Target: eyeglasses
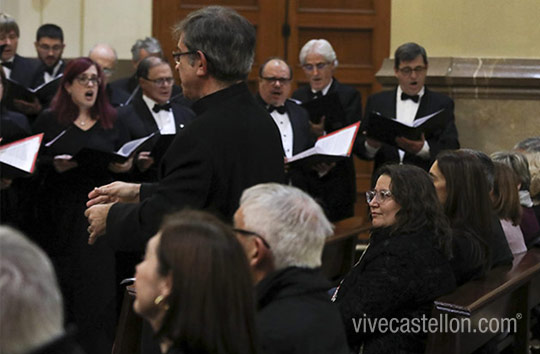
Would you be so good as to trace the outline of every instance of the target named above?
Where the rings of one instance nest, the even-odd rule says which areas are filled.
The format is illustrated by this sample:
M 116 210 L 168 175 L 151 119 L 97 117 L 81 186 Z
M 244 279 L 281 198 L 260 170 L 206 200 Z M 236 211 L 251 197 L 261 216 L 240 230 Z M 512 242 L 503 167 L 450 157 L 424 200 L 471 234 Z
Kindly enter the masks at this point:
M 414 68 L 409 67 L 405 67 L 397 69 L 404 75 L 407 76 L 411 75 L 413 71 L 417 74 L 420 74 L 424 72 L 424 71 L 428 69 L 424 66 L 418 66 Z
M 266 248 L 271 249 L 270 245 L 268 243 L 262 236 L 255 232 L 237 228 L 234 228 L 233 231 L 244 236 L 251 236 L 259 238 L 262 242 Z
M 285 78 L 267 77 L 262 77 L 261 75 L 261 79 L 271 84 L 275 84 L 275 83 L 279 82 L 280 85 L 283 85 L 288 83 L 292 80 L 289 78 Z
M 191 50 L 193 51 L 179 52 L 172 52 L 172 55 L 175 62 L 178 65 L 180 61 L 181 56 L 186 55 L 196 54 L 198 52 L 195 50 Z
M 109 68 L 102 68 L 103 72 L 105 76 L 110 77 L 114 72 L 114 70 Z
M 91 76 L 89 77 L 85 75 L 81 75 L 83 76 L 78 76 L 76 77 L 76 81 L 80 84 L 84 86 L 87 86 L 90 82 L 94 85 L 99 85 L 101 82 L 100 78 L 96 76 Z
M 163 78 L 155 79 L 142 78 L 145 80 L 150 82 L 156 86 L 160 86 L 158 87 L 164 86 L 168 86 L 173 84 L 174 80 L 174 78 L 172 77 L 167 77 Z
M 52 50 L 54 52 L 58 52 L 62 50 L 63 48 L 63 46 L 61 45 L 55 45 L 51 47 L 51 46 L 45 44 L 42 44 L 38 45 L 38 48 L 44 51 L 48 52 Z
M 377 202 L 382 203 L 393 197 L 391 191 L 387 190 L 381 190 L 379 191 L 373 190 L 366 192 L 366 199 L 368 203 L 371 203 L 375 198 Z
M 321 70 L 325 67 L 331 63 L 328 62 L 319 62 L 321 63 L 311 64 L 306 64 L 302 65 L 303 69 L 310 72 L 314 70 L 315 66 L 317 69 L 317 70 Z

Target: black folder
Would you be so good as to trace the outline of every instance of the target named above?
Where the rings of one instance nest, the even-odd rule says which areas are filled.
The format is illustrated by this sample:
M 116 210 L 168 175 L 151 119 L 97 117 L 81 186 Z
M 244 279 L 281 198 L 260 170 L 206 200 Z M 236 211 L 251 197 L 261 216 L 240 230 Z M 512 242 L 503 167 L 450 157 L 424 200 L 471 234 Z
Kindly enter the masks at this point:
M 345 112 L 342 106 L 337 93 L 333 92 L 302 104 L 302 107 L 306 109 L 309 113 L 310 119 L 312 123 L 317 124 L 321 123 L 321 118 L 325 115 L 325 131 L 332 131 L 343 126 L 347 125 L 345 114 Z
M 365 128 L 367 136 L 379 141 L 390 145 L 397 146 L 395 140 L 398 137 L 404 137 L 411 140 L 420 140 L 423 132 L 430 131 L 437 129 L 438 127 L 443 128 L 446 121 L 446 111 L 443 109 L 425 117 L 418 118 L 413 122 L 414 126 L 409 126 L 399 122 L 395 119 L 386 117 L 379 113 L 374 111 L 370 113 L 370 117 Z
M 13 100 L 18 99 L 23 100 L 29 102 L 33 102 L 37 98 L 40 103 L 47 103 L 55 95 L 60 83 L 63 74 L 60 74 L 53 79 L 53 80 L 43 84 L 35 88 L 28 88 L 16 81 L 8 78 L 6 102 L 11 105 L 13 104 Z

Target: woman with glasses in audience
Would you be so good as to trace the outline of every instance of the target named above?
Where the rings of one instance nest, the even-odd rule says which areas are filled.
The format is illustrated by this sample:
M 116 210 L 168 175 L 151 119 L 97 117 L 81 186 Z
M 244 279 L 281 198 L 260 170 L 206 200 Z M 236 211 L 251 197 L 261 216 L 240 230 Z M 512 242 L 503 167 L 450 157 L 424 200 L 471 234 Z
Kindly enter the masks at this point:
M 346 328 L 349 344 L 356 354 L 363 347 L 363 353 L 424 353 L 426 333 L 406 333 L 396 328 L 385 331 L 381 328 L 372 329 L 367 321 L 374 321 L 396 319 L 398 324 L 414 319 L 419 320 L 424 316 L 428 318 L 431 311 L 433 300 L 440 296 L 450 292 L 455 289 L 455 279 L 448 260 L 451 255 L 451 232 L 434 187 L 427 173 L 418 167 L 410 165 L 387 165 L 379 169 L 377 182 L 374 190 L 366 193 L 373 225 L 369 246 L 359 261 L 344 279 L 338 288 L 333 298 L 338 305 Z
M 109 245 L 99 241 L 93 246 L 88 246 L 88 224 L 84 214 L 88 192 L 95 187 L 112 181 L 112 172 L 128 171 L 129 164 L 110 163 L 100 158 L 78 159 L 76 155 L 81 149 L 86 148 L 110 152 L 117 149 L 125 142 L 123 130 L 115 124 L 116 112 L 108 102 L 101 68 L 87 57 L 71 60 L 66 67 L 60 86 L 48 110 L 44 111 L 33 124 L 34 133 L 44 133 L 42 150 L 39 159 L 39 185 L 36 189 L 36 216 L 38 224 L 39 242 L 51 257 L 55 265 L 65 300 L 68 322 L 73 322 L 78 326 L 79 339 L 87 354 L 110 352 L 114 334 L 115 314 L 115 289 L 114 254 Z
M 148 241 L 143 261 L 136 267 L 136 299 L 133 306 L 135 311 L 149 322 L 160 344 L 161 352 L 171 354 L 230 354 L 235 353 L 250 354 L 258 352 L 255 334 L 254 303 L 251 278 L 246 258 L 243 249 L 230 228 L 215 217 L 205 212 L 193 211 L 183 211 L 166 217 L 158 233 Z

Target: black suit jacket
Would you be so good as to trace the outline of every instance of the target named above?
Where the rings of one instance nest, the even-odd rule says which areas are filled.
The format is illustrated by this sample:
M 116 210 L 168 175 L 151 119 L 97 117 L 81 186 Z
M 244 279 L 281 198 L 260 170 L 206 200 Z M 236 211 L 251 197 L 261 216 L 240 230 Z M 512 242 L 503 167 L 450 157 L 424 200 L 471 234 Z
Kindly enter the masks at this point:
M 11 70 L 10 79 L 18 82 L 26 87 L 32 87 L 32 82 L 35 73 L 39 66 L 40 62 L 36 59 L 23 57 L 17 54 L 16 54 L 13 61 L 13 65 Z
M 426 87 L 425 92 L 421 99 L 420 104 L 415 119 L 428 115 L 444 108 L 447 113 L 447 122 L 443 128 L 434 130 L 429 130 L 424 132 L 425 136 L 430 148 L 430 154 L 429 159 L 424 159 L 413 154 L 406 153 L 403 160 L 404 163 L 412 164 L 428 170 L 439 152 L 446 149 L 457 149 L 460 147 L 458 139 L 458 133 L 455 125 L 454 110 L 454 103 L 451 98 L 443 94 L 431 91 Z M 370 96 L 367 101 L 365 113 L 360 130 L 364 131 L 369 119 L 370 112 L 376 111 L 387 117 L 396 117 L 396 102 L 397 88 L 390 91 L 384 91 Z M 375 162 L 374 167 L 374 171 L 383 164 L 388 163 L 399 163 L 399 154 L 397 148 L 387 144 L 383 144 L 374 157 Z M 359 155 L 365 158 L 365 136 L 359 133 L 356 148 Z
M 137 95 L 134 99 L 132 103 L 118 109 L 118 118 L 127 129 L 130 140 L 145 137 L 159 129 L 153 116 L 141 95 Z M 158 178 L 158 167 L 162 156 L 154 156 L 155 162 L 147 171 L 143 172 L 139 171 L 137 167 L 134 167 L 130 174 L 120 178 L 138 182 L 155 182 Z M 171 103 L 172 112 L 175 120 L 176 133 L 178 134 L 183 128 L 195 118 L 193 111 L 182 105 L 175 103 Z
M 284 173 L 282 149 L 278 130 L 266 111 L 256 101 L 244 82 L 218 91 L 199 100 L 192 106 L 197 118 L 177 135 L 164 158 L 160 167 L 160 179 L 158 184 L 142 184 L 140 196 L 141 202 L 136 204 L 125 204 L 117 203 L 111 207 L 107 220 L 107 237 L 114 248 L 122 250 L 143 249 L 145 243 L 158 229 L 164 215 L 173 211 L 188 207 L 210 211 L 230 221 L 239 204 L 240 195 L 247 187 L 266 182 L 284 183 Z
M 32 85 L 31 87 L 35 88 L 45 83 L 44 78 L 44 74 L 47 68 L 42 61 L 39 66 L 36 70 L 33 77 L 32 81 Z M 50 94 L 45 97 L 40 97 L 40 102 L 42 106 L 42 110 L 43 110 L 49 107 L 52 100 L 53 99 L 57 89 L 60 87 L 60 80 L 54 84 L 56 88 L 50 91 Z M 67 63 L 63 60 L 58 71 L 57 72 L 57 76 L 64 72 Z
M 338 162 L 334 168 L 327 174 L 320 179 L 315 171 L 311 171 L 310 185 L 308 188 L 311 195 L 321 203 L 328 217 L 332 221 L 337 221 L 354 215 L 354 203 L 356 199 L 356 188 L 355 171 L 352 157 Z M 332 130 L 326 133 L 340 129 L 348 125 L 358 122 L 361 118 L 362 106 L 360 93 L 353 87 L 342 84 L 334 78 L 330 87 L 328 93 L 336 92 L 339 96 L 341 104 L 345 112 L 345 117 L 344 121 L 329 122 L 328 126 L 332 126 Z M 302 102 L 310 101 L 312 96 L 310 86 L 308 85 L 298 89 L 293 93 L 292 97 Z

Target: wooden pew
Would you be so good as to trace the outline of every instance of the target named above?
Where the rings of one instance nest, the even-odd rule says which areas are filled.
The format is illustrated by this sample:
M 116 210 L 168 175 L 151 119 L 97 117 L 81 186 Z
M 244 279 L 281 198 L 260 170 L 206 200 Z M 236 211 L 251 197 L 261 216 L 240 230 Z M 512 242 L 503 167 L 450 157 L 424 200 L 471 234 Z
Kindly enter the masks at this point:
M 322 256 L 322 271 L 325 276 L 329 280 L 336 286 L 343 276 L 350 270 L 354 263 L 356 246 L 359 234 L 365 232 L 369 227 L 369 225 L 365 225 L 363 217 L 352 217 L 335 223 L 334 235 L 328 238 L 325 243 Z
M 528 353 L 530 321 L 530 310 L 540 303 L 540 249 L 532 249 L 527 252 L 516 256 L 512 266 L 497 267 L 489 272 L 484 279 L 472 281 L 461 286 L 452 293 L 435 300 L 431 318 L 439 318 L 447 315 L 448 323 L 454 319 L 469 319 L 471 324 L 471 332 L 445 333 L 429 333 L 426 353 L 455 354 L 464 354 L 471 353 L 492 339 L 500 335 L 500 331 L 480 333 L 485 327 L 487 320 L 498 320 L 505 319 L 516 330 L 501 344 L 506 345 L 513 344 L 514 353 Z M 497 322 L 492 322 L 495 327 Z

